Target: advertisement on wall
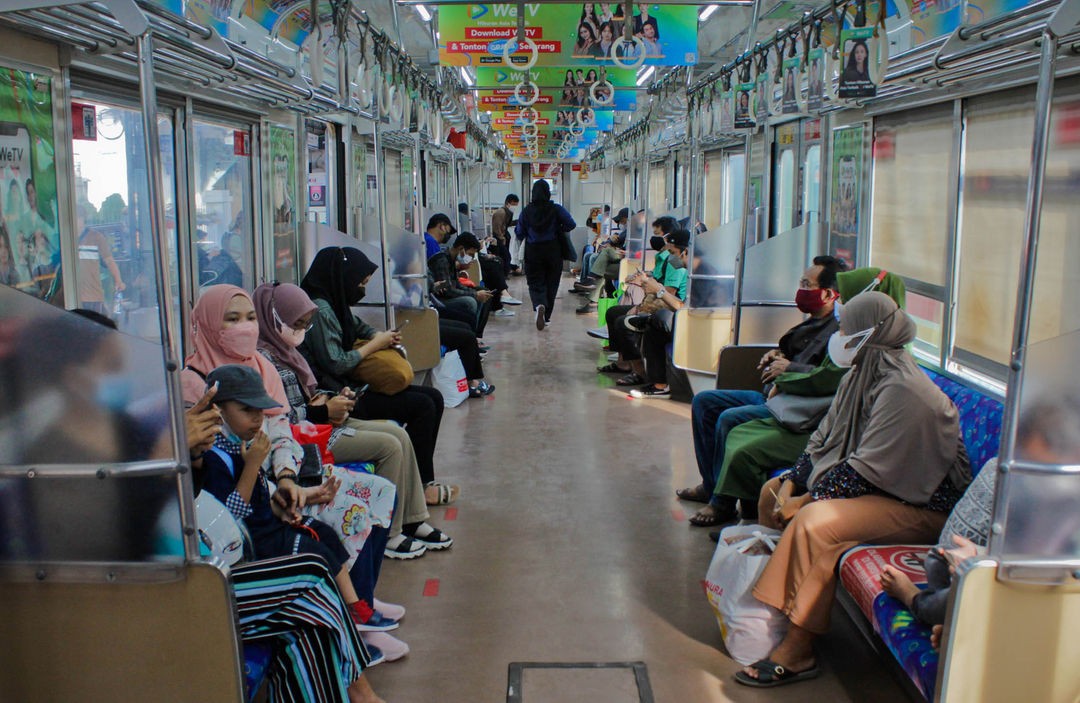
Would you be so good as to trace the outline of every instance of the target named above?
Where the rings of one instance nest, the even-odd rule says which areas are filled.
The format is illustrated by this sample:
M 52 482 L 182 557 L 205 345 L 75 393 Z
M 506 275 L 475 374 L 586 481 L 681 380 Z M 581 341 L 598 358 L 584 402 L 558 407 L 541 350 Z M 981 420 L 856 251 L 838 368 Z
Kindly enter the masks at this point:
M 275 281 L 297 283 L 297 225 L 292 184 L 296 182 L 296 135 L 294 129 L 275 126 L 270 127 L 270 146 L 272 191 L 271 196 L 274 251 Z
M 644 65 L 674 66 L 695 64 L 697 60 L 697 7 L 692 5 L 657 5 L 635 2 L 633 18 L 626 18 L 623 5 L 614 3 L 546 4 L 537 2 L 524 4 L 525 37 L 536 44 L 538 66 L 616 65 L 611 55 L 615 54 L 626 63 L 634 62 L 644 50 Z M 504 43 L 512 42 L 509 52 L 516 63 L 527 63 L 532 55 L 527 45 L 517 46 L 518 4 L 467 4 L 439 7 L 440 62 L 447 65 L 503 66 Z M 628 21 L 636 43 L 623 45 L 622 39 Z
M 60 263 L 60 249 L 57 225 L 57 201 L 51 83 L 50 76 L 0 67 L 0 177 L 2 181 L 2 221 L 0 225 L 0 282 L 41 298 L 62 303 L 57 276 Z
M 479 106 L 481 110 L 494 110 L 517 109 L 519 101 L 514 97 L 515 86 L 526 77 L 536 86 L 544 86 L 532 107 L 539 111 L 554 111 L 579 107 L 591 107 L 598 111 L 624 110 L 633 111 L 637 107 L 636 72 L 631 69 L 600 67 L 571 68 L 555 67 L 534 68 L 527 72 L 516 71 L 505 67 L 477 67 L 477 86 L 506 86 L 505 89 L 479 91 Z M 605 83 L 610 83 L 613 88 L 626 88 L 630 90 L 614 90 L 614 100 L 610 103 L 612 91 Z M 532 90 L 522 88 L 523 97 L 530 99 Z M 602 84 L 594 91 L 590 90 L 595 83 Z M 548 86 L 561 86 L 561 88 L 545 88 Z
M 849 266 L 854 266 L 861 223 L 861 207 L 862 201 L 861 188 L 864 159 L 864 125 L 860 124 L 833 130 L 830 223 L 830 248 L 833 255 L 845 260 Z

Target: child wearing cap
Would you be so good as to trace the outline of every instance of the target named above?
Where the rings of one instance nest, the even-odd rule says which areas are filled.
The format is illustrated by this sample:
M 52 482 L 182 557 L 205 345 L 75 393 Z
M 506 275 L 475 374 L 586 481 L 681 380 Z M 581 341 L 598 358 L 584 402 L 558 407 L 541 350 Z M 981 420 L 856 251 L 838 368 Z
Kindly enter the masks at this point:
M 216 438 L 213 446 L 203 457 L 205 476 L 204 488 L 224 504 L 235 518 L 243 521 L 251 535 L 257 559 L 264 559 L 302 553 L 316 554 L 326 561 L 355 622 L 360 625 L 369 621 L 373 613 L 371 605 L 359 599 L 345 566 L 349 556 L 337 535 L 331 527 L 314 518 L 301 516 L 298 511 L 300 490 L 289 477 L 282 477 L 283 486 L 272 495 L 262 467 L 270 453 L 270 441 L 263 429 L 264 417 L 263 410 L 279 406 L 266 392 L 258 371 L 243 365 L 223 365 L 207 375 L 208 386 L 219 386 L 213 400 L 222 418 L 222 432 Z

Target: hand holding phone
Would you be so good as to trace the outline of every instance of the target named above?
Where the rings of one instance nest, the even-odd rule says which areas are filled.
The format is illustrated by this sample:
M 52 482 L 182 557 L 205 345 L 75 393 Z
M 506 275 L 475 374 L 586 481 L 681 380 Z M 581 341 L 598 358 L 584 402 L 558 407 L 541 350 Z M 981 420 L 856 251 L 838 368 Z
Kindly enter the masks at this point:
M 403 321 L 392 331 L 396 334 L 400 333 L 402 329 L 408 325 L 411 320 L 407 319 Z

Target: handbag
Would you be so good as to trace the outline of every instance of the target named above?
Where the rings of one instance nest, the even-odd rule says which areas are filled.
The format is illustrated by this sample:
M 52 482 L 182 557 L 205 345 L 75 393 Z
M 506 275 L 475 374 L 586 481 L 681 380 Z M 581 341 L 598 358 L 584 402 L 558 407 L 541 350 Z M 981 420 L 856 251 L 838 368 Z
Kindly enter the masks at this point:
M 599 323 L 601 327 L 606 326 L 606 316 L 609 309 L 617 304 L 622 294 L 622 289 L 617 289 L 612 297 L 600 297 L 597 302 Z
M 767 399 L 765 405 L 771 414 L 781 426 L 793 432 L 806 434 L 814 431 L 830 407 L 834 396 L 808 396 L 794 395 L 780 392 Z
M 409 362 L 400 351 L 391 348 L 380 350 L 366 357 L 348 373 L 351 378 L 369 385 L 371 391 L 388 395 L 395 395 L 409 386 L 414 378 L 414 372 Z M 362 346 L 371 340 L 357 340 L 354 345 L 354 349 Z
M 578 261 L 578 257 L 568 233 L 566 231 L 560 230 L 557 235 L 562 259 L 566 261 L 574 262 Z

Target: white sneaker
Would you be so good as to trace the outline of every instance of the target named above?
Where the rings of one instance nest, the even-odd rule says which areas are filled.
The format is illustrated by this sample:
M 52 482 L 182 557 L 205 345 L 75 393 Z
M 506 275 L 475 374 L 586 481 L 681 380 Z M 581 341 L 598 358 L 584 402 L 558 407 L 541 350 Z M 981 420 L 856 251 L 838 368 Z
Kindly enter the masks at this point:
M 384 602 L 374 597 L 374 609 L 378 611 L 387 618 L 396 621 L 400 621 L 406 613 L 406 608 L 400 605 Z
M 522 305 L 523 302 L 511 296 L 506 293 L 504 293 L 501 298 L 501 300 L 504 304 L 511 305 Z
M 378 648 L 382 653 L 384 657 L 383 661 L 390 662 L 398 660 L 406 656 L 410 651 L 409 646 L 404 642 L 384 632 L 362 632 L 361 637 L 365 644 L 371 646 Z
M 492 312 L 492 316 L 499 317 L 510 317 L 515 315 L 514 312 L 505 308 Z

